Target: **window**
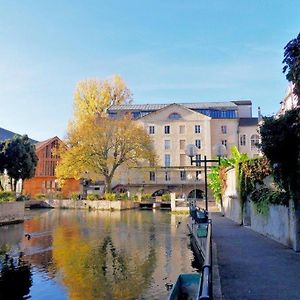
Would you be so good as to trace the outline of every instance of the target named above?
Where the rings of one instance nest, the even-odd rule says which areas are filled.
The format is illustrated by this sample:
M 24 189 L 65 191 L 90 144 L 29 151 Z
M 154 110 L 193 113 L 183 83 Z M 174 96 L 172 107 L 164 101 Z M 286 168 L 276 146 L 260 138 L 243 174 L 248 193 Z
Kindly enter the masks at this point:
M 221 141 L 222 145 L 224 145 L 226 148 L 227 150 L 227 140 L 223 140 Z
M 165 172 L 165 181 L 170 181 L 171 180 L 170 173 L 169 172 Z
M 244 134 L 242 135 L 240 135 L 240 145 L 242 146 L 246 146 L 246 135 Z
M 184 134 L 185 132 L 185 125 L 180 125 L 179 128 L 179 132 L 180 134 Z
M 251 138 L 251 150 L 255 150 L 253 149 L 257 148 L 257 146 L 259 142 L 259 137 L 256 133 L 255 135 L 252 135 Z
M 171 126 L 167 125 L 165 126 L 164 127 L 164 133 L 166 134 L 170 134 L 170 127 Z
M 200 133 L 201 131 L 201 126 L 199 125 L 195 125 L 195 133 Z
M 155 134 L 155 127 L 153 126 L 149 126 L 149 134 Z
M 149 176 L 150 181 L 155 181 L 155 172 L 154 171 L 150 171 Z
M 164 146 L 165 150 L 169 150 L 171 146 L 171 144 L 170 140 L 165 140 L 164 142 Z
M 184 154 L 180 154 L 180 166 L 185 166 L 186 164 L 186 155 Z
M 195 176 L 195 180 L 199 181 L 200 179 L 201 181 L 201 171 L 199 170 L 197 170 Z
M 195 155 L 195 160 L 201 160 L 201 156 L 202 155 L 199 154 Z M 201 166 L 201 162 L 196 162 L 196 166 Z
M 180 146 L 180 150 L 185 150 L 185 140 L 180 140 L 179 142 Z
M 180 180 L 182 181 L 186 181 L 186 171 L 184 170 L 185 171 L 180 171 Z
M 195 146 L 200 149 L 201 149 L 201 140 L 197 139 L 196 141 L 195 139 Z
M 221 128 L 221 132 L 222 134 L 226 134 L 227 132 L 227 126 L 226 125 L 222 125 Z
M 170 167 L 171 163 L 171 159 L 170 154 L 165 154 L 165 167 Z
M 168 118 L 168 119 L 173 120 L 178 120 L 182 118 L 180 114 L 176 113 L 171 113 Z

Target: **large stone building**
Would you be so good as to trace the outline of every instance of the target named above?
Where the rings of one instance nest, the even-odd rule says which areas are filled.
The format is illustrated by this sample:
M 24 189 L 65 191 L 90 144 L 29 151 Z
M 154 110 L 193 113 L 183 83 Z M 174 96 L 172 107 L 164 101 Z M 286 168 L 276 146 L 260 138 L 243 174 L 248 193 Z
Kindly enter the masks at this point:
M 231 101 L 229 102 L 218 102 L 170 104 L 129 104 L 117 106 L 111 106 L 108 110 L 110 118 L 119 118 L 126 114 L 131 114 L 133 119 L 144 127 L 152 138 L 154 147 L 158 158 L 158 167 L 151 169 L 133 169 L 125 171 L 115 184 L 122 185 L 131 191 L 142 190 L 147 193 L 158 194 L 165 190 L 188 194 L 203 191 L 203 166 L 190 166 L 190 162 L 185 153 L 187 144 L 193 144 L 198 148 L 199 152 L 196 158 L 201 159 L 205 156 L 209 159 L 215 157 L 215 147 L 219 144 L 224 145 L 226 150 L 224 154 L 228 156 L 233 145 L 237 146 L 241 152 L 246 153 L 251 157 L 257 156 L 259 152 L 256 146 L 259 140 L 257 128 L 258 124 L 258 118 L 252 118 L 252 101 Z

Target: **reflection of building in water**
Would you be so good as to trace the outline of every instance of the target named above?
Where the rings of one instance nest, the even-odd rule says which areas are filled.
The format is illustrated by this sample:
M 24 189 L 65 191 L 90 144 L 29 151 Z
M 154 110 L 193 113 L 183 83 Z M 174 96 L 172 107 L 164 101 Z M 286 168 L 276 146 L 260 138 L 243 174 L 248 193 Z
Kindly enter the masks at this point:
M 191 262 L 193 257 L 187 246 L 189 242 L 186 225 L 186 217 L 170 215 L 168 212 L 130 211 L 119 212 L 97 211 L 52 210 L 24 222 L 24 231 L 18 243 L 25 253 L 25 259 L 31 263 L 38 271 L 59 282 L 67 288 L 69 299 L 77 299 L 84 295 L 86 299 L 135 299 L 141 296 L 158 299 L 165 298 L 167 292 L 164 285 L 167 282 L 174 282 L 179 273 L 194 271 Z M 29 233 L 31 237 L 28 241 L 24 236 L 24 232 Z

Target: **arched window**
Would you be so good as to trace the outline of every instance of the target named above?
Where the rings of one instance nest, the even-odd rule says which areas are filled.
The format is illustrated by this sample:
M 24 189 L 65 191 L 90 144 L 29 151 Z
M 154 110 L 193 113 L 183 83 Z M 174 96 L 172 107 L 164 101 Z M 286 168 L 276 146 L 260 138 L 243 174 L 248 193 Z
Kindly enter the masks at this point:
M 181 115 L 175 112 L 173 113 L 171 113 L 168 118 L 168 119 L 173 120 L 178 120 L 182 118 Z
M 259 143 L 259 135 L 255 134 L 251 136 L 251 150 L 254 150 L 256 147 L 257 149 L 257 147 Z

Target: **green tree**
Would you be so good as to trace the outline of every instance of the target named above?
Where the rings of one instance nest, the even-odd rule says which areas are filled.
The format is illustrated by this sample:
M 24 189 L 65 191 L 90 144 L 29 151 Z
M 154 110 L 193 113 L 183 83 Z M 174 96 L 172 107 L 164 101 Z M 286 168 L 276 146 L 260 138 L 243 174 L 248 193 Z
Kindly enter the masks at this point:
M 0 191 L 3 191 L 3 187 L 2 185 L 1 178 L 3 175 L 5 167 L 5 156 L 3 150 L 4 146 L 4 142 L 0 141 Z
M 294 84 L 294 92 L 298 97 L 298 103 L 300 106 L 300 32 L 297 37 L 298 38 L 293 39 L 285 46 L 284 50 L 284 58 L 283 63 L 285 64 L 283 68 L 283 73 L 286 73 L 286 79 Z
M 272 117 L 265 117 L 263 124 L 260 128 L 261 140 L 261 149 L 270 162 L 274 174 L 274 178 L 277 184 L 287 192 L 289 193 L 292 198 L 299 199 L 300 173 L 300 108 L 298 108 L 286 112 L 286 113 L 278 118 Z
M 14 179 L 14 183 L 12 187 L 15 192 L 16 188 L 17 180 L 21 179 L 24 180 L 33 177 L 35 173 L 35 169 L 37 164 L 38 159 L 35 153 L 35 147 L 31 143 L 27 135 L 19 136 L 21 135 L 16 135 L 11 139 L 6 141 L 3 148 L 4 156 L 5 158 L 4 167 L 7 171 L 8 176 Z

